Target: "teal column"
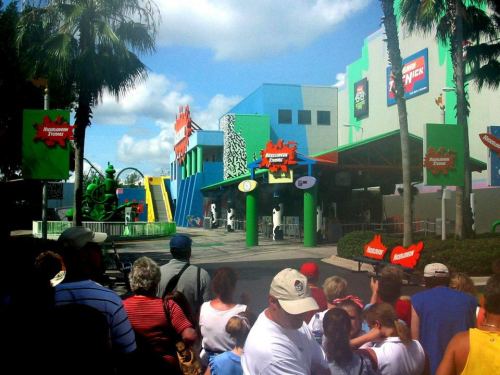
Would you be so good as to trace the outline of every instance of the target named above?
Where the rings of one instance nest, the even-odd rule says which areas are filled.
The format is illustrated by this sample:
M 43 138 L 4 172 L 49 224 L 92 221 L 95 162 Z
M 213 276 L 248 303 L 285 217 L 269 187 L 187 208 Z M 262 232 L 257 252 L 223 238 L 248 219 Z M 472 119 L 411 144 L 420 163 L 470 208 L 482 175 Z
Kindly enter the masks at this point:
M 190 177 L 192 173 L 191 168 L 191 154 L 192 153 L 188 152 L 186 154 L 186 177 Z
M 316 247 L 316 207 L 317 189 L 317 185 L 316 185 L 304 191 L 304 247 Z
M 195 175 L 197 172 L 197 168 L 196 170 L 197 164 L 196 162 L 197 156 L 196 150 L 193 149 L 191 152 L 191 160 L 192 162 L 191 167 L 191 171 L 192 175 Z
M 196 150 L 197 152 L 197 173 L 202 173 L 203 171 L 203 150 L 202 146 L 198 146 Z
M 258 201 L 258 192 L 257 188 L 246 193 L 246 245 L 249 247 L 258 246 L 258 211 L 257 207 Z
M 185 160 L 183 164 L 181 164 L 181 178 L 182 180 L 186 179 L 186 168 L 185 163 L 186 165 Z

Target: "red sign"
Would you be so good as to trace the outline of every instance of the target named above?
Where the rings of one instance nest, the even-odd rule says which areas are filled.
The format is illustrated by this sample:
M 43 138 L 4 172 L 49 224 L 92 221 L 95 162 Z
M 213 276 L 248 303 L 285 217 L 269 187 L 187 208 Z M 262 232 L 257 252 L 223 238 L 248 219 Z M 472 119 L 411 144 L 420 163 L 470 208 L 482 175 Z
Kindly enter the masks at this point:
M 378 260 L 382 260 L 387 250 L 387 247 L 382 243 L 381 239 L 381 235 L 376 234 L 370 242 L 364 245 L 364 256 Z
M 187 104 L 183 110 L 182 105 L 179 109 L 179 115 L 176 119 L 175 126 L 174 147 L 174 151 L 176 155 L 176 160 L 183 164 L 185 155 L 186 154 L 189 142 L 189 136 L 193 133 L 192 125 L 192 121 L 190 115 L 190 110 Z
M 456 156 L 455 152 L 449 150 L 447 151 L 442 147 L 437 150 L 432 147 L 430 147 L 424 159 L 424 166 L 431 171 L 432 174 L 436 175 L 440 173 L 447 175 L 449 171 L 455 168 L 455 162 Z
M 390 261 L 393 264 L 397 264 L 409 268 L 414 268 L 419 260 L 421 251 L 423 250 L 423 242 L 421 241 L 416 244 L 412 244 L 407 248 L 400 246 L 395 247 L 392 251 Z
M 266 144 L 266 149 L 261 151 L 262 160 L 259 166 L 261 168 L 267 168 L 271 172 L 276 172 L 281 171 L 287 173 L 289 166 L 297 164 L 296 153 L 297 143 L 292 141 L 287 142 L 286 145 L 280 138 L 275 145 L 270 141 Z
M 500 139 L 496 137 L 492 134 L 486 133 L 480 133 L 479 136 L 482 142 L 490 149 L 494 152 L 496 152 L 500 157 Z
M 35 124 L 36 132 L 34 139 L 36 141 L 43 141 L 47 146 L 52 147 L 58 144 L 62 148 L 66 148 L 66 142 L 73 139 L 73 127 L 68 124 L 60 115 L 56 117 L 55 121 L 52 121 L 48 116 L 44 116 L 41 124 Z

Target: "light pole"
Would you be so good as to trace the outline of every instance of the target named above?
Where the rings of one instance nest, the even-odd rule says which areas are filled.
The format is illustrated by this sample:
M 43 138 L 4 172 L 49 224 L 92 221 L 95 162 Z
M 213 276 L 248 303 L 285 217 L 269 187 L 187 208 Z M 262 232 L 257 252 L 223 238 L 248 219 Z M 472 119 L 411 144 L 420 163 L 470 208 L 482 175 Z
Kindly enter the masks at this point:
M 449 199 L 449 192 L 446 188 L 446 186 L 442 186 L 441 209 L 441 239 L 444 240 L 446 239 L 446 200 Z M 443 99 L 443 93 L 448 92 L 454 91 L 454 88 L 448 87 L 444 87 L 440 90 L 442 91 L 439 95 L 435 100 L 436 105 L 441 109 L 442 119 L 442 124 L 445 125 L 446 121 L 446 107 L 445 103 Z
M 353 124 L 349 124 L 345 123 L 347 124 L 343 124 L 343 127 L 353 128 L 357 129 L 357 131 L 361 130 L 361 138 L 358 140 L 362 140 L 363 139 L 364 131 L 363 127 L 361 125 Z

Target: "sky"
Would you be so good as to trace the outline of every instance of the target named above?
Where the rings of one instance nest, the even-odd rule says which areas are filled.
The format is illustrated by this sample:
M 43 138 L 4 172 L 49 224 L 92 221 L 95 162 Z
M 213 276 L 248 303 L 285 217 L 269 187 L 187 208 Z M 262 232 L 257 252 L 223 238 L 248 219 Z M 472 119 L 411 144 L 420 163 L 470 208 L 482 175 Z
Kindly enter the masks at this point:
M 379 0 L 156 0 L 161 16 L 156 52 L 140 57 L 148 68 L 148 78 L 117 100 L 107 93 L 93 111 L 92 126 L 87 130 L 85 157 L 103 170 L 109 161 L 119 171 L 127 167 L 135 167 L 146 175 L 168 174 L 169 156 L 173 149 L 174 125 L 180 106 L 190 105 L 192 120 L 205 130 L 218 130 L 218 119 L 244 98 L 264 83 L 282 83 L 312 85 L 341 85 L 347 65 L 360 58 L 364 39 L 380 28 L 382 13 Z

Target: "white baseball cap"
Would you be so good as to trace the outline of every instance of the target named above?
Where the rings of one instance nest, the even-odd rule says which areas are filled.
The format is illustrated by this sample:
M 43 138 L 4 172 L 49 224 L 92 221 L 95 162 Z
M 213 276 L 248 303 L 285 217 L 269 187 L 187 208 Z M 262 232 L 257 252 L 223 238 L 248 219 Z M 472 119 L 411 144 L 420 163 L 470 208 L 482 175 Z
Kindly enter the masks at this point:
M 430 263 L 425 266 L 424 271 L 424 277 L 448 277 L 449 275 L 449 271 L 446 265 L 445 265 L 441 263 Z
M 307 283 L 307 278 L 297 270 L 289 268 L 286 268 L 278 273 L 273 279 L 270 288 L 269 294 L 277 299 L 281 307 L 288 313 L 294 315 L 301 314 L 310 311 L 319 309 L 319 307 L 315 300 L 310 296 L 310 292 Z
M 64 249 L 71 249 L 78 250 L 84 247 L 88 243 L 101 243 L 105 241 L 107 237 L 107 234 L 102 232 L 94 232 L 88 228 L 80 226 L 74 226 L 76 227 L 71 227 L 62 232 L 57 241 L 60 246 Z

